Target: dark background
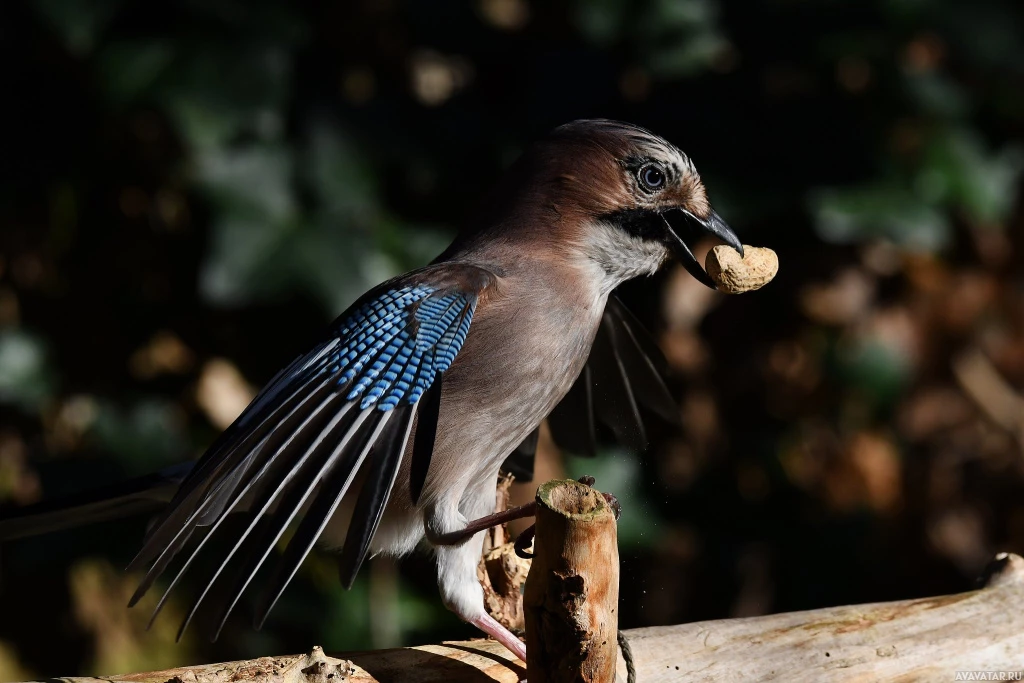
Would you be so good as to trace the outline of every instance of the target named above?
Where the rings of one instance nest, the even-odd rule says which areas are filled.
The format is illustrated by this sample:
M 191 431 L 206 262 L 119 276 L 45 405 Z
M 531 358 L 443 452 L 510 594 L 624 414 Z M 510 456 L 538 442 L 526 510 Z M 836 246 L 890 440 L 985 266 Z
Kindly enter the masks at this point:
M 368 286 L 436 256 L 478 199 L 530 140 L 573 118 L 603 116 L 642 124 L 679 145 L 696 161 L 718 211 L 748 243 L 775 248 L 782 272 L 765 290 L 733 298 L 713 294 L 679 271 L 627 287 L 623 297 L 658 336 L 671 363 L 684 431 L 662 428 L 642 457 L 611 451 L 593 463 L 542 450 L 544 473 L 594 474 L 622 498 L 622 627 L 632 627 L 966 591 L 997 550 L 1024 552 L 1024 213 L 1020 202 L 1024 164 L 1024 18 L 1019 0 L 764 0 L 343 2 L 38 0 L 0 3 L 0 500 L 16 505 L 117 480 L 197 456 L 264 382 Z M 0 551 L 0 678 L 108 673 L 307 650 L 315 643 L 332 650 L 412 644 L 474 635 L 440 606 L 428 558 L 372 562 L 350 593 L 339 588 L 331 561 L 311 556 L 262 632 L 252 632 L 244 607 L 214 645 L 201 622 L 173 646 L 189 583 L 148 633 L 146 608 L 124 609 L 138 577 L 121 571 L 139 545 L 144 519 L 7 544 Z

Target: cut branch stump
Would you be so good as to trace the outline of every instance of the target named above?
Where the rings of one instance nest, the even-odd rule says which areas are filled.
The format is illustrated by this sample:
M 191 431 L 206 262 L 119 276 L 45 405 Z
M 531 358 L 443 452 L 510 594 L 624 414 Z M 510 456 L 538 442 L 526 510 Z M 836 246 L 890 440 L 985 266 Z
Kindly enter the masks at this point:
M 533 563 L 526 581 L 524 600 L 527 653 L 527 677 L 530 683 L 614 683 L 617 652 L 617 613 L 619 569 L 615 515 L 601 493 L 586 484 L 571 480 L 555 481 L 543 485 L 538 489 Z

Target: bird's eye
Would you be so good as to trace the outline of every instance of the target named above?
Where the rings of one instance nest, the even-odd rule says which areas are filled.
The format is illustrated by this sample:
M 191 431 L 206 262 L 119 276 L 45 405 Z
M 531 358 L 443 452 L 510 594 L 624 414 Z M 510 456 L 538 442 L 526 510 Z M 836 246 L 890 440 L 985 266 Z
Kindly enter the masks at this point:
M 665 175 L 661 168 L 654 164 L 648 164 L 641 167 L 638 172 L 638 177 L 641 184 L 644 188 L 650 191 L 660 190 L 665 185 Z

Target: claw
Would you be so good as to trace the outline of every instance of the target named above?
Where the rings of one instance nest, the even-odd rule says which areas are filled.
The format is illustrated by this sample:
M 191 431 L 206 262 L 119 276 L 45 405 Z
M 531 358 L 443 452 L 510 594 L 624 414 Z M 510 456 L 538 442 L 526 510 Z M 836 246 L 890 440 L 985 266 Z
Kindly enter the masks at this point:
M 604 498 L 613 511 L 617 522 L 621 515 L 621 506 L 618 500 L 613 494 L 607 493 L 603 493 Z M 596 481 L 595 477 L 588 475 L 583 475 L 576 481 L 592 488 Z M 517 539 L 517 554 L 518 552 L 518 541 Z M 532 530 L 531 532 L 531 539 L 532 537 Z
M 520 533 L 515 542 L 514 549 L 517 555 L 524 559 L 532 559 L 535 555 L 526 549 L 532 544 L 536 529 L 535 525 L 531 525 Z
M 621 514 L 621 506 L 617 498 L 613 494 L 607 493 L 602 494 L 604 495 L 606 501 L 612 509 L 615 516 L 616 521 L 620 518 Z

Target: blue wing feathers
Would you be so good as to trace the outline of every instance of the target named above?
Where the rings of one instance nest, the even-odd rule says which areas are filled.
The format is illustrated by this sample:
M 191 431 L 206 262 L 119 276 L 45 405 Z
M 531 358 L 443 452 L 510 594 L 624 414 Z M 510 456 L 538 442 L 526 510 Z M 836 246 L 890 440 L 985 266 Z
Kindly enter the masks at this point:
M 466 264 L 442 262 L 378 287 L 340 318 L 329 337 L 278 373 L 195 467 L 131 566 L 150 566 L 131 602 L 138 600 L 184 548 L 199 527 L 210 527 L 200 543 L 186 556 L 172 587 L 204 547 L 222 558 L 189 612 L 186 625 L 224 568 L 243 547 L 247 548 L 240 575 L 221 611 L 221 618 L 228 614 L 291 520 L 302 514 L 310 489 L 327 478 L 337 486 L 352 480 L 372 448 L 380 462 L 371 463 L 357 503 L 371 523 L 358 528 L 352 544 L 347 538 L 343 554 L 352 576 L 359 567 L 394 484 L 414 420 L 425 405 L 436 426 L 441 376 L 452 364 L 463 345 L 483 292 L 497 282 L 494 273 Z M 300 522 L 300 545 L 288 557 L 266 608 L 272 605 L 317 537 L 349 485 L 314 495 L 327 497 L 310 508 L 314 517 Z M 220 524 L 229 513 L 240 511 L 247 500 L 249 527 L 235 538 Z M 214 534 L 228 541 L 226 555 L 204 541 Z M 273 504 L 277 506 L 269 525 L 260 521 Z M 429 450 L 421 463 L 429 466 Z
M 437 373 L 447 371 L 464 343 L 477 302 L 477 292 L 447 287 L 441 288 L 422 283 L 413 285 L 397 285 L 369 299 L 343 320 L 338 327 L 338 346 L 324 363 L 338 378 L 339 385 L 348 387 L 347 400 L 360 400 L 360 409 L 374 407 L 385 412 L 403 403 L 415 403 L 432 383 Z

